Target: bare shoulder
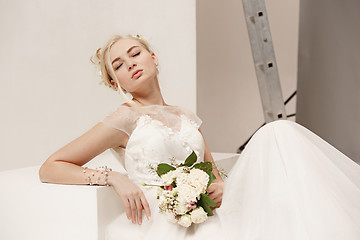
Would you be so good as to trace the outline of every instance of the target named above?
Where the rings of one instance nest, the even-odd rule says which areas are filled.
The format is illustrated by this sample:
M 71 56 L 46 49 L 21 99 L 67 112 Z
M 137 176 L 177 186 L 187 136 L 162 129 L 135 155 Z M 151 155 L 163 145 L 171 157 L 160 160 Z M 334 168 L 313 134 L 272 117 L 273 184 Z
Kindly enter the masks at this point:
M 128 139 L 128 135 L 125 132 L 110 126 L 102 122 L 99 122 L 89 130 L 82 136 L 86 142 L 90 141 L 99 145 L 102 145 L 105 149 L 125 145 Z

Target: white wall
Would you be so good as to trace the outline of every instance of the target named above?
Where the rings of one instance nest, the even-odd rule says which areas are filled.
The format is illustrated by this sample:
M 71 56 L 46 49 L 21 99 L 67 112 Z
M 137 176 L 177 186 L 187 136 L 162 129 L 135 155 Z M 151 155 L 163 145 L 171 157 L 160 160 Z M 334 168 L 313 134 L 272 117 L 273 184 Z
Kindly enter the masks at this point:
M 232 0 L 227 1 L 209 0 L 197 0 L 197 74 L 198 78 L 197 87 L 197 106 L 198 114 L 204 121 L 202 128 L 210 150 L 220 152 L 235 152 L 239 146 L 245 142 L 264 121 L 261 103 L 245 19 L 243 12 L 242 1 Z M 278 0 L 267 0 L 266 5 L 271 31 L 284 99 L 288 98 L 296 89 L 297 67 L 297 54 L 299 14 L 299 0 L 288 1 Z M 287 114 L 294 114 L 296 102 L 294 98 L 286 107 Z
M 141 0 L 81 0 L 73 1 L 51 0 L 35 0 L 31 1 L 15 0 L 2 0 L 0 4 L 0 29 L 1 35 L 0 54 L 0 107 L 1 111 L 0 130 L 0 146 L 1 158 L 0 171 L 41 164 L 52 153 L 93 126 L 105 116 L 121 104 L 122 99 L 106 87 L 98 85 L 99 79 L 88 58 L 114 34 L 140 34 L 146 36 L 160 60 L 160 83 L 166 103 L 184 106 L 196 112 L 196 54 L 195 1 L 191 0 L 174 1 L 164 0 L 151 1 Z

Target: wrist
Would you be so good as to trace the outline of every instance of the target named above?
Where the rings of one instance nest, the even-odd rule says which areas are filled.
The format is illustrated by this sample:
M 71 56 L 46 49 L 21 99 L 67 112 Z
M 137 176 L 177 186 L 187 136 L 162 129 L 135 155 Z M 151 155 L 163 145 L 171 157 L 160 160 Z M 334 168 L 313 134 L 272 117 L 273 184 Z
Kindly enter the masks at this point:
M 112 171 L 108 173 L 108 181 L 107 181 L 110 186 L 113 186 L 115 181 L 115 179 L 119 177 L 119 173 L 121 176 L 121 173 L 120 172 Z
M 113 172 L 112 171 L 112 169 L 107 167 L 108 166 L 100 166 L 102 167 L 98 167 L 95 169 L 89 169 L 88 167 L 84 167 L 83 170 L 83 172 L 85 176 L 85 181 L 86 181 L 88 185 L 108 186 L 110 186 L 108 178 L 109 178 L 109 173 Z

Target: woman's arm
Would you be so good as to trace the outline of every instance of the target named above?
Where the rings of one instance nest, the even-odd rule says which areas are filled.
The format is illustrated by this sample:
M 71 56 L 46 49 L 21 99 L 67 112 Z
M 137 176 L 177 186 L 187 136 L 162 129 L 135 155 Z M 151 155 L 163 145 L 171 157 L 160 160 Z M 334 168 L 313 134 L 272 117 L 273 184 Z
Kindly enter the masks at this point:
M 203 136 L 205 148 L 204 155 L 204 161 L 209 162 L 211 162 L 213 167 L 213 171 L 212 171 L 216 178 L 214 181 L 215 182 L 223 182 L 222 178 L 221 177 L 214 161 L 210 151 L 205 141 L 204 137 Z M 202 134 L 201 130 L 199 128 L 200 133 Z
M 204 161 L 211 162 L 212 162 L 213 170 L 213 174 L 214 174 L 216 178 L 210 185 L 207 189 L 208 194 L 209 192 L 209 197 L 215 202 L 217 203 L 216 207 L 220 207 L 222 202 L 222 198 L 224 186 L 224 182 L 220 176 L 219 172 L 216 166 L 210 151 L 205 141 L 204 136 L 203 137 L 205 146 L 204 157 Z M 203 135 L 200 129 L 199 130 L 202 135 Z
M 40 180 L 43 182 L 62 184 L 88 184 L 81 166 L 87 163 L 93 158 L 109 148 L 121 145 L 129 137 L 123 132 L 110 127 L 102 123 L 98 123 L 98 124 L 81 136 L 54 153 L 44 162 L 39 171 Z M 86 169 L 87 173 L 93 173 L 97 174 L 101 171 L 90 169 Z
M 82 166 L 93 158 L 109 148 L 121 146 L 125 147 L 128 137 L 125 133 L 121 131 L 108 126 L 102 123 L 98 123 L 94 127 L 84 134 L 59 150 L 50 156 L 41 167 L 39 171 L 40 181 L 45 182 L 63 184 L 89 184 L 85 175 Z M 108 184 L 112 186 L 123 202 L 128 219 L 135 223 L 142 224 L 142 210 L 144 210 L 148 219 L 151 215 L 149 205 L 143 193 L 139 187 L 128 179 L 127 177 L 116 171 L 110 171 L 108 174 Z M 100 170 L 86 169 L 86 176 L 90 176 L 94 172 L 93 180 L 100 176 Z M 104 177 L 100 180 L 99 185 L 105 185 Z

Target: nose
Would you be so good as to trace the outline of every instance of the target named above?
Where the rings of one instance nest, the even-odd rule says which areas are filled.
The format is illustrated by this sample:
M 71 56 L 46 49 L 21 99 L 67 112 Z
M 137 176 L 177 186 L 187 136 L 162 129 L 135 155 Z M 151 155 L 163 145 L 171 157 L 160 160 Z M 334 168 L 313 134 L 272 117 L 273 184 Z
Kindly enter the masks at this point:
M 129 71 L 135 67 L 136 65 L 136 63 L 129 63 L 128 65 L 128 69 Z

